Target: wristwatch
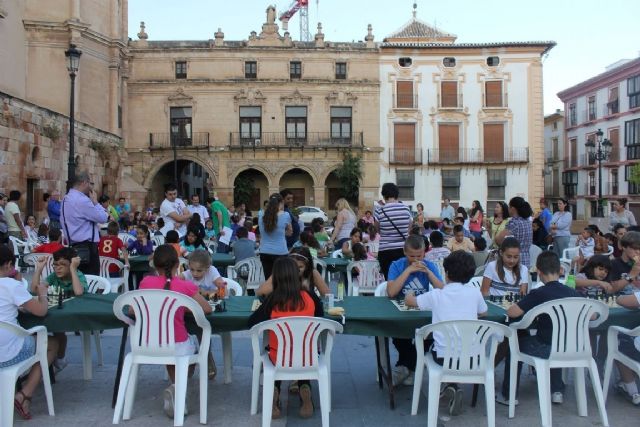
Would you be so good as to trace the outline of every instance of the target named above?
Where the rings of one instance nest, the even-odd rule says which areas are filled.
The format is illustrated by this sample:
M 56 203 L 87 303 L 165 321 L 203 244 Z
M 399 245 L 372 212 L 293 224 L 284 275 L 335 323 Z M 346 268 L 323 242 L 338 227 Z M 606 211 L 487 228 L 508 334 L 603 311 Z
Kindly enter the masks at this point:
M 630 275 L 627 273 L 622 273 L 620 277 L 630 283 L 634 281 L 634 278 Z

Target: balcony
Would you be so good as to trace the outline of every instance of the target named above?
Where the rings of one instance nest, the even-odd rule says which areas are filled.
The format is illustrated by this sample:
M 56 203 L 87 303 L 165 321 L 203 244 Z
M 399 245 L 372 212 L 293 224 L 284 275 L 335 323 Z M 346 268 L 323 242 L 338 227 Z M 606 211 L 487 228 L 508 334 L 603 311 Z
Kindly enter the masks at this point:
M 596 120 L 597 118 L 597 113 L 595 105 L 594 104 L 593 110 L 589 111 L 590 110 L 583 110 L 581 113 L 581 123 L 588 123 Z
M 582 195 L 589 197 L 590 196 L 597 196 L 597 186 L 595 183 L 589 184 L 590 183 L 585 183 L 583 187 L 583 191 Z
M 581 167 L 588 168 L 592 168 L 596 167 L 598 163 L 593 154 L 588 153 L 584 153 L 579 155 L 579 159 L 578 159 L 580 168 Z
M 439 94 L 438 97 L 438 103 L 439 109 L 463 109 L 463 98 L 462 94 L 445 95 Z
M 339 134 L 327 132 L 315 132 L 299 133 L 294 135 L 283 132 L 264 132 L 258 135 L 248 136 L 250 135 L 238 132 L 231 132 L 229 135 L 229 148 L 234 149 L 254 148 L 252 149 L 267 148 L 337 148 L 364 147 L 364 143 L 363 132 L 345 133 Z
M 484 108 L 508 108 L 508 101 L 507 103 L 508 98 L 506 93 L 502 94 L 484 94 L 484 98 L 483 102 Z
M 149 149 L 153 150 L 174 149 L 210 149 L 210 140 L 208 132 L 193 132 L 190 137 L 177 134 L 165 133 L 149 133 Z
M 578 166 L 578 161 L 577 156 L 572 156 L 564 159 L 563 160 L 563 165 L 565 169 L 570 168 L 577 168 Z
M 393 95 L 393 103 L 394 109 L 418 109 L 418 95 L 416 94 L 414 95 Z
M 615 99 L 617 100 L 611 101 L 603 105 L 603 111 L 605 111 L 608 117 L 609 116 L 614 115 L 619 113 L 619 100 Z
M 619 187 L 617 182 L 609 182 L 607 190 L 607 194 L 611 196 L 615 196 L 619 195 Z
M 486 151 L 483 149 L 468 149 L 451 150 L 433 149 L 428 149 L 428 164 L 493 164 L 516 163 L 526 163 L 529 161 L 528 152 L 528 148 L 505 148 L 502 152 Z
M 415 149 L 391 148 L 389 150 L 389 163 L 399 165 L 418 165 L 422 164 L 422 151 L 420 147 L 413 148 Z

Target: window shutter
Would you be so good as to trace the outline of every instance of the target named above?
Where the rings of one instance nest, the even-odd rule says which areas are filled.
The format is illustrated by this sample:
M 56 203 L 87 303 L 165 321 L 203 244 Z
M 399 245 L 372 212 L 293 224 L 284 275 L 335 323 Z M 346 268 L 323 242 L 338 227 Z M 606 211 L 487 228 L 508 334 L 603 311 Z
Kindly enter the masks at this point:
M 484 161 L 496 162 L 500 162 L 504 161 L 504 124 L 500 123 L 496 124 L 485 123 L 483 127 L 484 129 Z
M 485 84 L 485 98 L 485 107 L 503 107 L 502 98 L 502 81 L 487 81 Z
M 394 157 L 396 161 L 400 161 L 403 163 L 413 163 L 415 160 L 415 124 L 394 124 Z
M 440 161 L 455 162 L 459 161 L 459 124 L 439 124 L 438 128 L 439 138 L 439 155 Z
M 413 81 L 397 81 L 397 101 L 396 106 L 399 108 L 413 108 Z
M 458 107 L 458 100 L 457 89 L 458 83 L 455 81 L 441 81 L 441 97 L 442 95 L 441 106 L 444 108 L 453 108 Z

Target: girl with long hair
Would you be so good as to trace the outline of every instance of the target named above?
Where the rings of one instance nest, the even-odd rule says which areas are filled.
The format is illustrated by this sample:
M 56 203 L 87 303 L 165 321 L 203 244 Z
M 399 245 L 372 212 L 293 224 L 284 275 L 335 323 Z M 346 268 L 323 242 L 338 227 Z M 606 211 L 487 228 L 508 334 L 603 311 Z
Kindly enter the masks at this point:
M 334 243 L 336 248 L 341 248 L 344 242 L 348 240 L 351 230 L 357 226 L 357 218 L 346 199 L 341 198 L 336 201 L 335 207 L 337 212 L 337 216 L 332 235 L 331 234 L 331 239 Z
M 497 235 L 499 235 L 505 228 L 509 220 L 509 209 L 506 203 L 502 202 L 497 202 L 494 208 L 494 214 L 492 219 L 486 218 L 485 222 L 485 226 L 489 231 L 490 236 L 492 241 L 491 248 L 494 249 L 498 249 L 499 247 L 495 240 Z
M 470 215 L 469 230 L 474 237 L 478 238 L 482 236 L 482 229 L 484 217 L 484 212 L 482 206 L 478 200 L 473 200 Z
M 312 294 L 312 296 L 316 297 L 315 289 L 322 297 L 326 294 L 331 293 L 330 289 L 318 271 L 314 267 L 313 259 L 308 248 L 304 247 L 296 247 L 291 249 L 289 257 L 295 260 L 299 270 L 300 278 L 303 288 L 309 290 Z M 270 294 L 273 290 L 273 280 L 269 277 L 256 291 L 256 296 L 265 296 Z
M 518 293 L 522 295 L 526 294 L 528 283 L 528 269 L 520 261 L 520 245 L 516 238 L 508 237 L 502 241 L 497 259 L 487 264 L 484 273 L 481 289 L 482 295 L 493 295 L 502 296 L 511 293 Z
M 286 236 L 292 235 L 293 231 L 290 214 L 284 211 L 284 204 L 282 196 L 278 193 L 275 193 L 270 196 L 264 213 L 260 215 L 258 221 L 261 239 L 259 248 L 260 254 L 260 258 L 266 279 L 271 276 L 273 265 L 276 259 L 288 255 Z

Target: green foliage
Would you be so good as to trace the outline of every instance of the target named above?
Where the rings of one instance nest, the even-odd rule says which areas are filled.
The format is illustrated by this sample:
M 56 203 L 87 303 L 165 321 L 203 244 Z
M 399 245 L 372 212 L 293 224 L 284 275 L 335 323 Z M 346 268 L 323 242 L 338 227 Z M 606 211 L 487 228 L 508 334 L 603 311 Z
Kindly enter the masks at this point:
M 243 203 L 248 206 L 250 202 L 255 189 L 254 181 L 248 175 L 244 174 L 240 174 L 234 181 L 234 205 L 237 205 L 239 203 Z
M 640 184 L 640 163 L 639 163 L 632 166 L 629 171 L 628 181 L 633 183 L 636 184 Z
M 351 203 L 357 206 L 359 195 L 359 188 L 363 173 L 362 168 L 361 158 L 352 156 L 354 155 L 350 152 L 345 150 L 343 161 L 342 165 L 335 171 L 335 173 L 342 186 L 341 191 L 341 195 Z

